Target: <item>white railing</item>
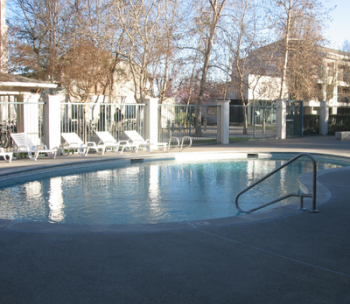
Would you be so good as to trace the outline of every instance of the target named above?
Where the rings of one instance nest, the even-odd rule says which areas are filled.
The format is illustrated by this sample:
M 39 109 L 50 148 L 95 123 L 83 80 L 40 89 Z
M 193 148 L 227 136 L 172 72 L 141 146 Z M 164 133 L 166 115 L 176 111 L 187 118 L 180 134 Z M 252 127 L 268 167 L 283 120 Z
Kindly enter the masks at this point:
M 17 102 L 13 96 L 7 96 L 9 97 L 8 101 L 0 101 L 0 147 L 10 149 L 14 145 L 9 133 L 26 132 L 35 145 L 43 144 L 43 112 L 44 102 L 39 101 L 37 102 Z M 5 100 L 2 97 L 1 100 Z
M 68 103 L 61 103 L 60 124 L 61 133 L 74 132 L 85 142 L 98 140 L 95 134 L 95 131 L 107 131 L 111 133 L 114 138 L 118 141 L 127 139 L 124 134 L 124 131 L 129 130 L 137 130 L 140 134 L 144 135 L 144 112 L 145 104 L 127 104 L 105 103 Z

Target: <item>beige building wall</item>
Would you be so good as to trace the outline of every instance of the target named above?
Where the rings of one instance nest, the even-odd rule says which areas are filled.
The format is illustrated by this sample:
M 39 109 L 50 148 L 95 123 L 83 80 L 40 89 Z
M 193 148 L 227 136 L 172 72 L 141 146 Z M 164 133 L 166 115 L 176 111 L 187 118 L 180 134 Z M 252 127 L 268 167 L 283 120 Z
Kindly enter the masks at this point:
M 265 76 L 255 75 L 249 74 L 247 83 L 249 84 L 248 92 L 248 96 L 246 96 L 249 101 L 258 100 L 275 100 L 279 98 L 280 91 L 281 87 L 281 79 L 278 77 Z M 284 84 L 284 88 L 285 96 L 283 96 L 283 100 L 284 99 L 288 98 L 288 90 L 286 84 Z

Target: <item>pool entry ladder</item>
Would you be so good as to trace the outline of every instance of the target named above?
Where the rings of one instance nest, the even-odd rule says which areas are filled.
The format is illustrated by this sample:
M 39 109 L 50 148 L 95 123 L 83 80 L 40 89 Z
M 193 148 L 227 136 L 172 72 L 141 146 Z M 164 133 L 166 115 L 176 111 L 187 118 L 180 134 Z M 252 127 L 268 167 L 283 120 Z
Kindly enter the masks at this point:
M 256 182 L 252 184 L 237 194 L 235 198 L 235 204 L 237 209 L 241 212 L 245 213 L 249 213 L 260 209 L 278 202 L 284 199 L 291 197 L 300 197 L 300 209 L 305 210 L 304 205 L 304 197 L 308 197 L 312 198 L 312 208 L 309 212 L 317 213 L 318 211 L 316 208 L 316 187 L 317 167 L 316 162 L 313 156 L 307 153 L 301 153 L 284 164 L 278 168 L 266 175 Z M 239 205 L 238 201 L 240 196 L 244 193 L 251 189 L 266 179 L 282 169 L 303 156 L 310 158 L 313 164 L 313 179 L 312 194 L 300 193 L 290 193 L 280 197 L 274 200 L 264 204 L 258 207 L 247 210 L 243 210 Z

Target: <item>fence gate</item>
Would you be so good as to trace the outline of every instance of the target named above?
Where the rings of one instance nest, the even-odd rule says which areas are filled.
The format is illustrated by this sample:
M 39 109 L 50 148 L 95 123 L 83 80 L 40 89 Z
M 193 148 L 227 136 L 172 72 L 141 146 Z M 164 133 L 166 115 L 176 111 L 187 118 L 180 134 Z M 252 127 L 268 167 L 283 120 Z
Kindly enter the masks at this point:
M 217 135 L 218 131 L 217 122 L 217 110 L 218 106 L 200 105 L 201 106 L 193 105 L 165 104 L 161 104 L 159 107 L 159 123 L 158 134 L 159 132 L 158 140 L 161 142 L 167 142 L 172 137 L 176 137 L 181 141 L 184 136 L 191 136 L 194 144 L 210 144 L 217 143 Z M 199 108 L 201 112 L 201 123 L 200 134 L 196 134 L 196 112 Z
M 251 105 L 247 106 L 243 105 L 230 105 L 230 142 L 242 140 L 277 138 L 276 125 L 276 106 L 271 102 L 266 102 L 266 105 Z M 247 124 L 245 129 L 244 124 L 245 118 Z M 258 103 L 264 101 L 255 101 Z
M 303 136 L 303 101 L 287 101 L 286 112 L 286 137 L 292 137 Z

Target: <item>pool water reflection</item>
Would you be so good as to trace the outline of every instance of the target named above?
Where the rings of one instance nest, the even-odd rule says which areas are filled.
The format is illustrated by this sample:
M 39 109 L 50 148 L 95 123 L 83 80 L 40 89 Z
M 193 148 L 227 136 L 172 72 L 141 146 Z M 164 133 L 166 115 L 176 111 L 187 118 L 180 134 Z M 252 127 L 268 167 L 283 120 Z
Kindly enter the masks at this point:
M 97 170 L 83 173 L 49 177 L 11 186 L 1 189 L 0 218 L 41 222 L 93 224 L 133 224 L 174 222 L 200 220 L 235 216 L 238 212 L 234 204 L 235 195 L 249 184 L 255 181 L 279 166 L 285 161 L 279 156 L 267 159 L 243 159 L 193 162 L 163 161 L 139 163 L 134 163 L 127 165 L 117 165 L 113 168 L 105 168 L 101 167 Z M 312 170 L 312 163 L 307 159 L 302 159 L 266 180 L 252 191 L 243 195 L 240 200 L 245 209 L 251 208 L 287 193 L 300 191 L 300 186 L 297 179 L 301 174 Z M 318 159 L 318 169 L 334 168 L 344 165 L 336 162 L 331 162 Z M 283 205 L 296 200 L 292 199 L 279 203 Z

